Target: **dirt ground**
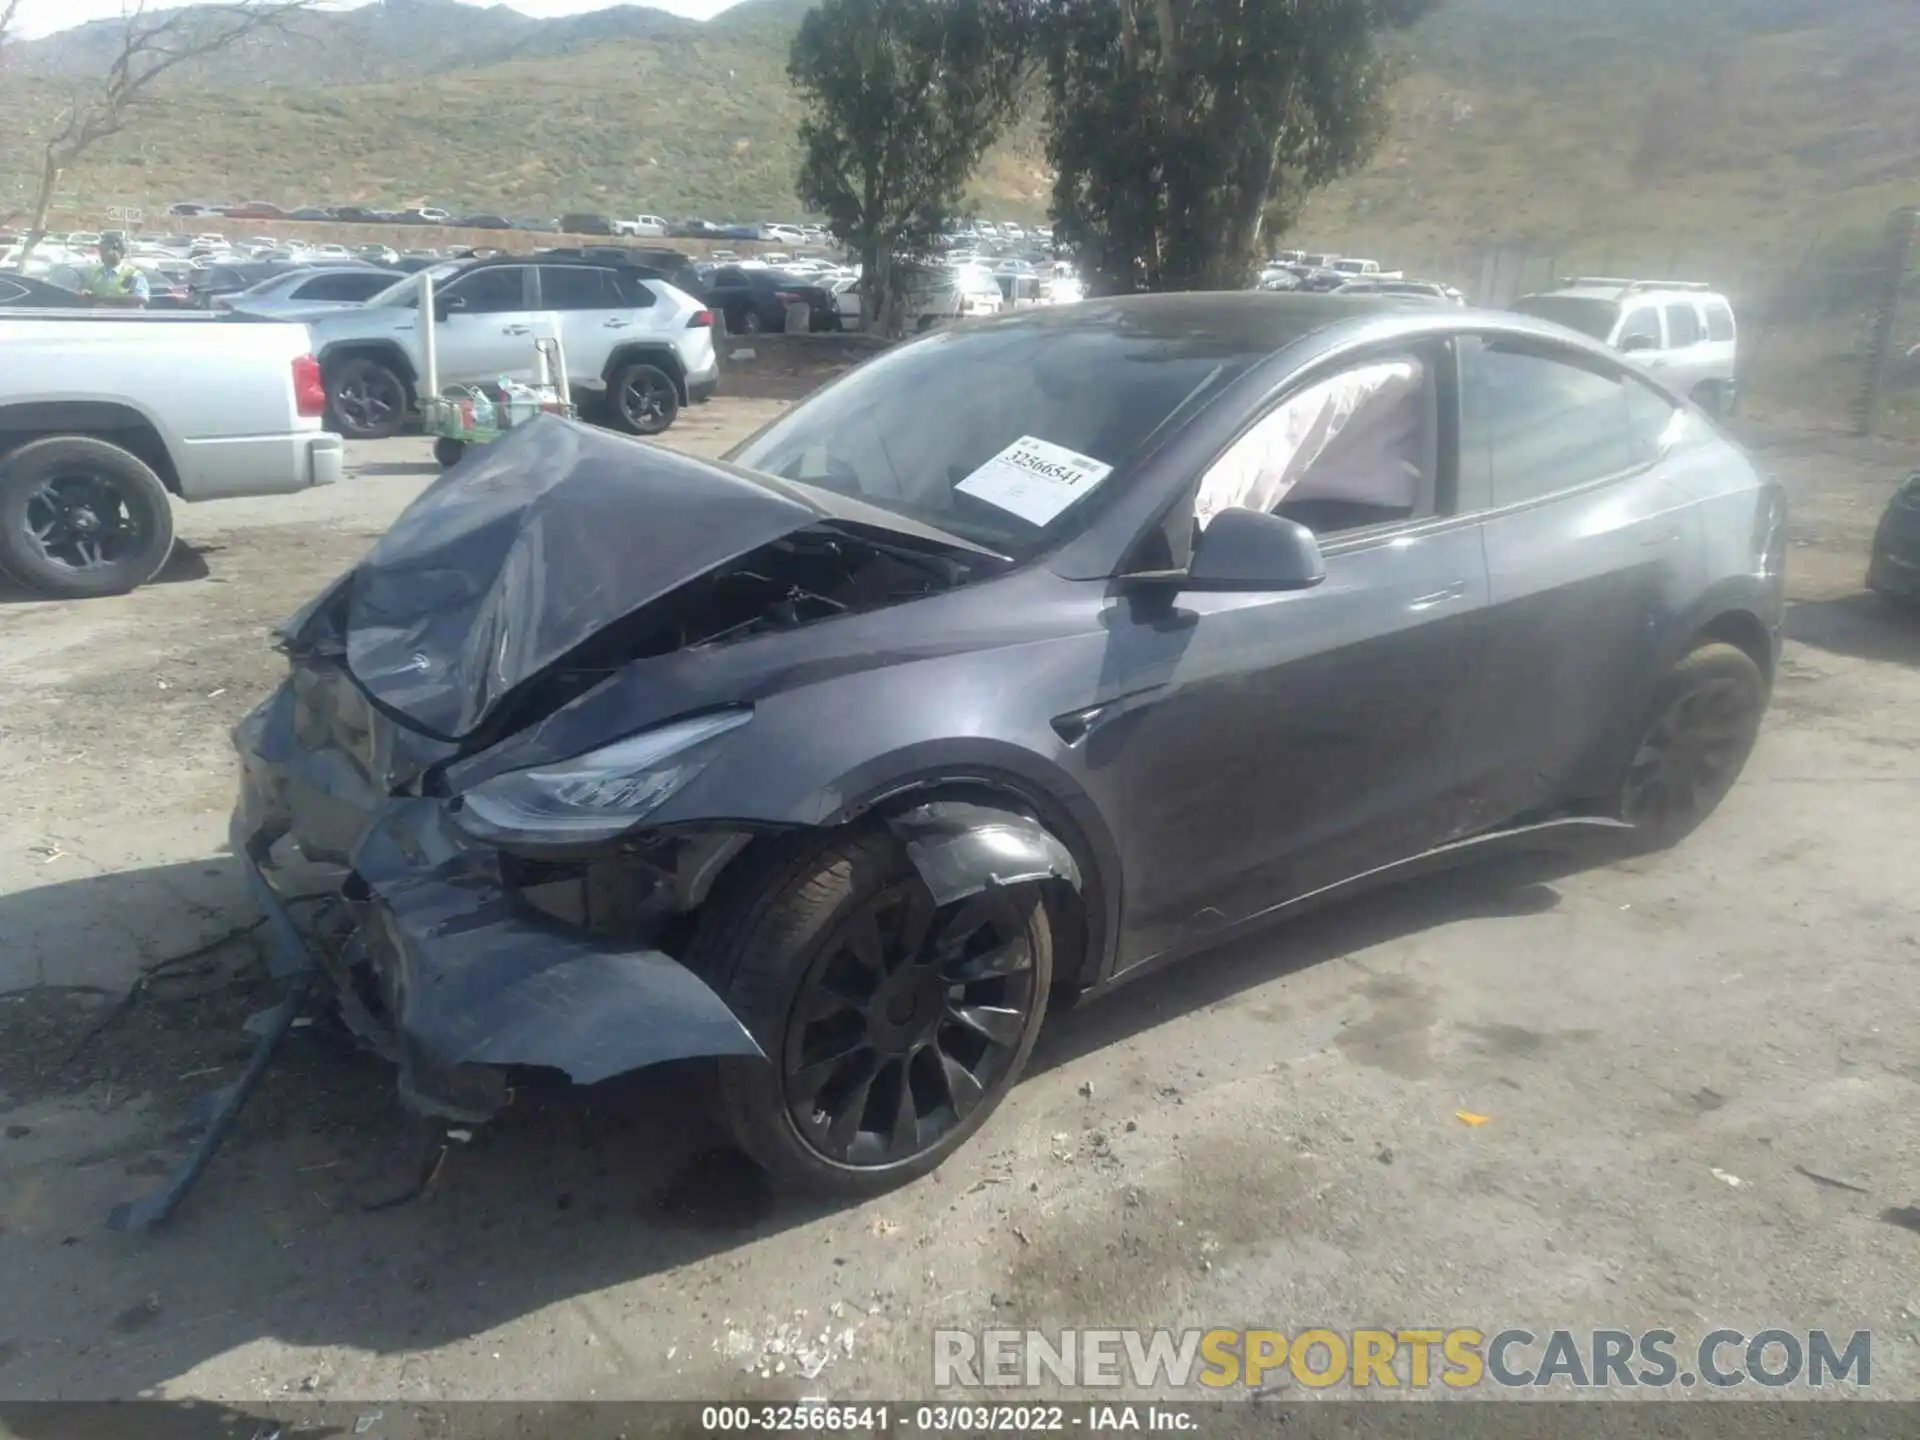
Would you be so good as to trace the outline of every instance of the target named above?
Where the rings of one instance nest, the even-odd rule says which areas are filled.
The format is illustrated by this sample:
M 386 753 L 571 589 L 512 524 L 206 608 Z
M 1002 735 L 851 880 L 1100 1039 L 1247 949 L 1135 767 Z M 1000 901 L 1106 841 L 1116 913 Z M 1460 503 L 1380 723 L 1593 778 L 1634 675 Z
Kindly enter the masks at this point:
M 1562 875 L 1484 868 L 1424 883 L 1245 942 L 1051 1021 L 1026 1080 L 976 1141 L 932 1179 L 865 1205 L 832 1209 L 774 1200 L 700 1115 L 697 1075 L 654 1074 L 587 1092 L 534 1095 L 469 1145 L 422 1148 L 400 1120 L 387 1074 L 318 1024 L 296 1031 L 202 1186 L 162 1233 L 128 1239 L 101 1222 L 185 1152 L 191 1099 L 238 1074 L 247 1016 L 272 998 L 257 972 L 255 916 L 223 844 L 233 779 L 226 731 L 276 679 L 265 630 L 351 562 L 435 472 L 419 440 L 353 447 L 351 479 L 323 493 L 181 510 L 184 551 L 162 584 L 111 602 L 0 604 L 0 762 L 9 793 L 0 840 L 0 1398 L 213 1397 L 228 1401 L 914 1396 L 931 1391 L 929 1331 L 944 1325 L 1506 1326 L 1872 1330 L 1874 1394 L 1920 1398 L 1920 1126 L 1920 914 L 1913 902 L 1920 822 L 1920 626 L 1858 593 L 1870 527 L 1911 454 L 1810 432 L 1748 437 L 1795 495 L 1791 639 L 1771 720 L 1748 774 L 1718 817 L 1673 856 Z M 734 392 L 683 419 L 673 443 L 713 453 L 780 408 Z

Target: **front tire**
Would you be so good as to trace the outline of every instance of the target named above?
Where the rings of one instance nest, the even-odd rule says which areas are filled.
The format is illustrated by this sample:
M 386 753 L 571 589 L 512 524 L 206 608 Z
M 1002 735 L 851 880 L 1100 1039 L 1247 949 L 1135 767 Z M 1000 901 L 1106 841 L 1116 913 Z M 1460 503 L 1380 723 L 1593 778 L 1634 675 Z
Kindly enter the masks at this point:
M 433 454 L 438 464 L 445 470 L 457 464 L 464 456 L 468 447 L 466 442 L 449 437 L 438 437 L 434 443 Z
M 328 420 L 336 431 L 346 438 L 364 440 L 385 439 L 399 433 L 408 419 L 409 399 L 406 384 L 392 368 L 370 357 L 344 360 L 330 370 L 326 378 Z
M 55 598 L 83 599 L 126 593 L 151 580 L 165 565 L 174 543 L 171 502 L 163 482 L 147 464 L 120 446 L 88 436 L 55 436 L 24 445 L 0 462 L 0 568 L 25 587 Z
M 727 1060 L 720 1066 L 721 1111 L 739 1146 L 781 1184 L 847 1200 L 879 1193 L 931 1172 L 975 1133 L 1018 1081 L 1043 1021 L 1052 973 L 1051 932 L 1038 886 L 991 889 L 947 907 L 937 907 L 897 841 L 882 829 L 846 835 L 760 874 L 751 891 L 709 910 L 717 918 L 696 944 L 696 968 L 715 983 L 767 1054 L 768 1062 Z
M 1667 849 L 1683 841 L 1715 811 L 1737 780 L 1755 744 L 1767 702 L 1767 682 L 1755 660 L 1733 645 L 1712 642 L 1693 651 L 1672 669 L 1657 688 L 1642 737 L 1617 799 L 1617 814 L 1634 827 L 1637 840 L 1648 850 Z

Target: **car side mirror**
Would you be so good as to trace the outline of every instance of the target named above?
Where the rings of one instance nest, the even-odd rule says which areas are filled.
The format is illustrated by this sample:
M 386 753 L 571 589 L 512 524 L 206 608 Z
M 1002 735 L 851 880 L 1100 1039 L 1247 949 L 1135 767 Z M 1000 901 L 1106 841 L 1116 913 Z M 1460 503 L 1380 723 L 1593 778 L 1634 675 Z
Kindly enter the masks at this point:
M 1230 508 L 1215 514 L 1196 542 L 1183 589 L 1194 591 L 1281 591 L 1313 588 L 1325 579 L 1325 563 L 1314 533 L 1305 526 L 1284 516 L 1243 508 Z
M 1623 353 L 1634 353 L 1654 350 L 1658 348 L 1658 342 L 1654 337 L 1643 334 L 1637 334 L 1624 337 L 1620 346 Z
M 1291 519 L 1252 509 L 1230 508 L 1217 512 L 1197 539 L 1190 564 L 1185 571 L 1148 572 L 1128 578 L 1145 586 L 1163 586 L 1184 592 L 1277 592 L 1310 589 L 1325 580 L 1325 562 L 1313 531 Z
M 463 296 L 454 295 L 452 296 L 435 296 L 434 308 L 436 320 L 444 322 L 451 314 L 466 309 L 466 302 Z

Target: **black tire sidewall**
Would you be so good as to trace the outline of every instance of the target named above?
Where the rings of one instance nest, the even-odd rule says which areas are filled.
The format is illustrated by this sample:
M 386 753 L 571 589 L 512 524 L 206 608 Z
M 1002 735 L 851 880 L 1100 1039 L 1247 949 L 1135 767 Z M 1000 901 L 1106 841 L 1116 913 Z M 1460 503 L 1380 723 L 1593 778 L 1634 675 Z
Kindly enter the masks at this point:
M 0 460 L 0 570 L 31 591 L 58 598 L 80 599 L 125 594 L 152 579 L 167 563 L 174 541 L 171 501 L 164 484 L 147 464 L 120 446 L 88 436 L 61 436 L 35 441 Z M 80 572 L 48 562 L 25 537 L 27 504 L 53 466 L 78 462 L 110 481 L 141 527 L 142 543 L 131 555 L 97 570 Z
M 677 420 L 680 408 L 678 389 L 671 375 L 658 365 L 644 360 L 625 365 L 615 376 L 609 389 L 609 410 L 616 425 L 631 434 L 652 436 L 666 432 Z M 669 408 L 664 420 L 656 426 L 643 426 L 629 417 L 622 398 L 629 385 L 643 372 L 650 372 L 664 382 L 669 396 Z
M 434 455 L 437 462 L 444 468 L 450 468 L 464 458 L 467 448 L 466 442 L 446 437 L 439 437 L 434 444 Z
M 1705 808 L 1691 815 L 1684 823 L 1662 827 L 1644 827 L 1635 831 L 1636 841 L 1643 849 L 1656 850 L 1671 848 L 1687 838 L 1717 810 L 1745 770 L 1768 703 L 1768 687 L 1764 672 L 1750 656 L 1734 645 L 1715 642 L 1698 647 L 1681 659 L 1658 684 L 1635 743 L 1635 751 L 1659 722 L 1687 693 L 1704 685 L 1724 680 L 1734 680 L 1751 689 L 1755 716 L 1754 733 L 1726 785 Z M 1616 813 L 1624 813 L 1626 793 L 1624 775 Z
M 366 357 L 357 357 L 340 362 L 326 375 L 327 417 L 333 429 L 345 438 L 361 440 L 386 439 L 398 434 L 405 427 L 407 387 L 397 372 L 381 361 Z M 350 423 L 341 412 L 336 401 L 337 390 L 355 376 L 367 372 L 383 374 L 390 379 L 402 398 L 398 411 L 389 425 L 364 428 Z
M 1019 1082 L 1044 1021 L 1052 975 L 1052 933 L 1040 887 L 1031 886 L 1027 926 L 1035 962 L 1033 1010 L 1006 1075 L 967 1117 L 922 1154 L 886 1167 L 851 1167 L 823 1157 L 799 1136 L 788 1112 L 782 1076 L 788 1017 L 802 981 L 823 945 L 853 909 L 884 888 L 918 878 L 897 839 L 878 828 L 844 835 L 803 852 L 791 863 L 759 872 L 757 889 L 725 907 L 697 966 L 715 984 L 765 1052 L 767 1060 L 723 1059 L 718 1075 L 721 1112 L 740 1147 L 777 1180 L 811 1192 L 849 1199 L 884 1192 L 935 1170 L 982 1127 Z

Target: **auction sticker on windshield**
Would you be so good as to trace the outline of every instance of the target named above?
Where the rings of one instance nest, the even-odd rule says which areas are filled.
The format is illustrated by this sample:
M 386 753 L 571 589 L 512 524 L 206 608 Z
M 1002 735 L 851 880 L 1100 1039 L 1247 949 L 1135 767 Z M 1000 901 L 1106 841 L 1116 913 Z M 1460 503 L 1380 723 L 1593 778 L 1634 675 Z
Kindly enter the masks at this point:
M 1049 524 L 1071 505 L 1098 486 L 1113 471 L 1111 466 L 1042 439 L 1023 435 L 957 484 L 954 489 L 1007 511 L 1040 528 Z

